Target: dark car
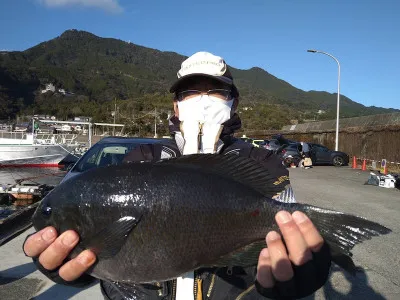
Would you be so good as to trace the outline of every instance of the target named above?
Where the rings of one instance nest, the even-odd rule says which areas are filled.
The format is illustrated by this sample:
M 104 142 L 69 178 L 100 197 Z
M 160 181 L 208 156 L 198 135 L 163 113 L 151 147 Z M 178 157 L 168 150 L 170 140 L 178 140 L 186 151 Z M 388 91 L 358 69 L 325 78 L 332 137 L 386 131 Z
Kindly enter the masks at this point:
M 126 154 L 142 144 L 152 144 L 166 142 L 170 140 L 164 139 L 146 138 L 112 137 L 106 137 L 101 140 L 91 147 L 75 164 L 65 176 L 62 181 L 66 180 L 90 169 L 110 165 L 116 165 L 121 164 Z
M 345 152 L 331 150 L 328 148 L 324 146 L 319 144 L 309 143 L 310 149 L 311 158 L 313 162 L 314 165 L 321 164 L 330 164 L 336 166 L 343 166 L 348 164 L 349 162 L 349 158 L 348 154 L 344 153 Z
M 267 150 L 275 151 L 283 145 L 279 142 L 279 141 L 275 139 L 272 139 L 268 141 L 264 146 L 264 148 L 269 149 Z
M 280 145 L 291 144 L 299 143 L 296 141 L 285 138 L 282 134 L 275 134 L 277 135 L 273 135 L 272 138 L 273 139 L 278 141 Z
M 280 151 L 288 145 L 297 144 L 298 142 L 285 138 L 282 134 L 276 134 L 278 135 L 273 135 L 271 140 L 269 140 L 267 144 L 263 147 L 265 148 L 272 151 L 276 152 L 276 153 Z
M 247 137 L 245 136 L 241 136 L 243 137 L 239 137 L 239 140 L 249 143 L 252 143 L 254 139 L 252 138 Z
M 292 162 L 297 166 L 300 162 L 302 160 L 301 149 L 301 144 L 299 143 L 292 143 L 290 144 L 285 144 L 276 149 L 275 152 L 277 154 L 284 160 L 291 158 L 291 162 Z
M 338 151 L 333 151 L 322 145 L 311 143 L 307 143 L 310 147 L 310 154 L 312 161 L 313 165 L 326 165 L 343 166 L 349 164 L 349 157 L 346 153 Z M 291 143 L 293 144 L 284 145 L 277 149 L 276 152 L 284 160 L 291 157 L 293 161 L 296 165 L 301 161 L 302 157 L 301 153 L 302 147 L 300 143 Z
M 251 144 L 255 147 L 265 147 L 268 141 L 267 140 L 251 138 L 247 137 L 244 134 L 243 136 L 238 138 L 240 140 Z

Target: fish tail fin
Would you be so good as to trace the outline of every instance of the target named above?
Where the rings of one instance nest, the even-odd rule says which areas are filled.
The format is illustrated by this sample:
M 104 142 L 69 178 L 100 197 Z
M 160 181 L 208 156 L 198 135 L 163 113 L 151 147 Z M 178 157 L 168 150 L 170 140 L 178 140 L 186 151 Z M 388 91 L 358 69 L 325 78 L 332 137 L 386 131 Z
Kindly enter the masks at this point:
M 320 232 L 323 237 L 330 247 L 331 251 L 332 261 L 350 273 L 355 275 L 356 267 L 352 259 L 351 249 L 356 245 L 375 236 L 385 235 L 391 232 L 391 230 L 375 222 L 367 220 L 363 218 L 331 210 L 324 209 L 309 205 L 305 205 L 301 208 L 309 217 Z

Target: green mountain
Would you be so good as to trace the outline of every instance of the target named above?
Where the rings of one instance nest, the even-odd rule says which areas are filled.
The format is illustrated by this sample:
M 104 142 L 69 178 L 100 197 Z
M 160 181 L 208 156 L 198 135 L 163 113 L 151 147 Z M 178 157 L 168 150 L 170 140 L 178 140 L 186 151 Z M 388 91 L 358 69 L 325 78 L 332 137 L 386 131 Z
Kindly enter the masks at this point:
M 157 107 L 166 113 L 170 106 L 171 96 L 167 91 L 175 79 L 176 73 L 185 57 L 176 53 L 156 50 L 110 38 L 101 38 L 85 31 L 67 30 L 61 36 L 20 52 L 0 52 L 0 120 L 24 113 L 40 113 L 53 114 L 64 118 L 79 114 L 91 115 L 98 121 L 110 121 L 110 112 L 113 108 L 114 99 L 117 99 L 121 121 L 138 119 L 140 115 Z M 232 67 L 232 72 L 241 95 L 241 106 L 248 108 L 243 113 L 244 118 L 249 120 L 246 127 L 255 127 L 264 129 L 277 128 L 293 119 L 315 118 L 317 110 L 324 110 L 326 114 L 318 115 L 319 119 L 334 118 L 336 111 L 336 95 L 323 92 L 312 91 L 308 92 L 299 89 L 259 68 L 252 68 L 248 70 L 241 70 Z M 341 95 L 341 117 L 346 117 L 395 112 L 400 110 L 373 107 L 366 107 Z M 56 87 L 56 92 L 41 93 L 47 83 L 52 83 Z M 66 95 L 57 91 L 61 88 L 71 93 Z M 252 109 L 257 104 L 257 109 Z

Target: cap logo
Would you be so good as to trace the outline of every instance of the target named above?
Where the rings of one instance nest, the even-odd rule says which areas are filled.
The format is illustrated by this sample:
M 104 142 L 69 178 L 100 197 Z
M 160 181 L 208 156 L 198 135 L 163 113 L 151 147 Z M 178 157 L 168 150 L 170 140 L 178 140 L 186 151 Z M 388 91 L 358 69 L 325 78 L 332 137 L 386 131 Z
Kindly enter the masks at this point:
M 196 57 L 189 58 L 183 62 L 180 69 L 177 74 L 178 78 L 180 78 L 187 75 L 199 73 L 197 74 L 205 74 L 215 76 L 223 76 L 227 69 L 225 62 L 221 58 L 214 56 L 215 60 L 205 59 L 192 59 Z

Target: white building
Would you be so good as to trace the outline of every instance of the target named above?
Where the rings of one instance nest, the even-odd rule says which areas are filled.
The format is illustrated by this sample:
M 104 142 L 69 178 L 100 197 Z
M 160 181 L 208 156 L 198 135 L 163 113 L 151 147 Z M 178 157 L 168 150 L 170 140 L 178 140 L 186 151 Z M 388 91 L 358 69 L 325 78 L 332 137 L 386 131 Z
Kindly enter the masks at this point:
M 70 132 L 71 130 L 71 126 L 67 124 L 63 124 L 59 130 L 59 131 L 64 132 Z
M 56 91 L 54 90 L 56 90 L 54 85 L 52 83 L 48 83 L 50 84 L 47 84 L 45 89 L 40 92 L 43 94 L 49 91 L 54 92 Z
M 84 122 L 91 122 L 91 117 L 83 116 L 77 116 L 76 118 L 75 116 L 73 121 Z
M 251 107 L 244 106 L 246 107 L 242 107 L 242 110 L 246 111 L 249 110 L 253 110 L 253 108 Z

